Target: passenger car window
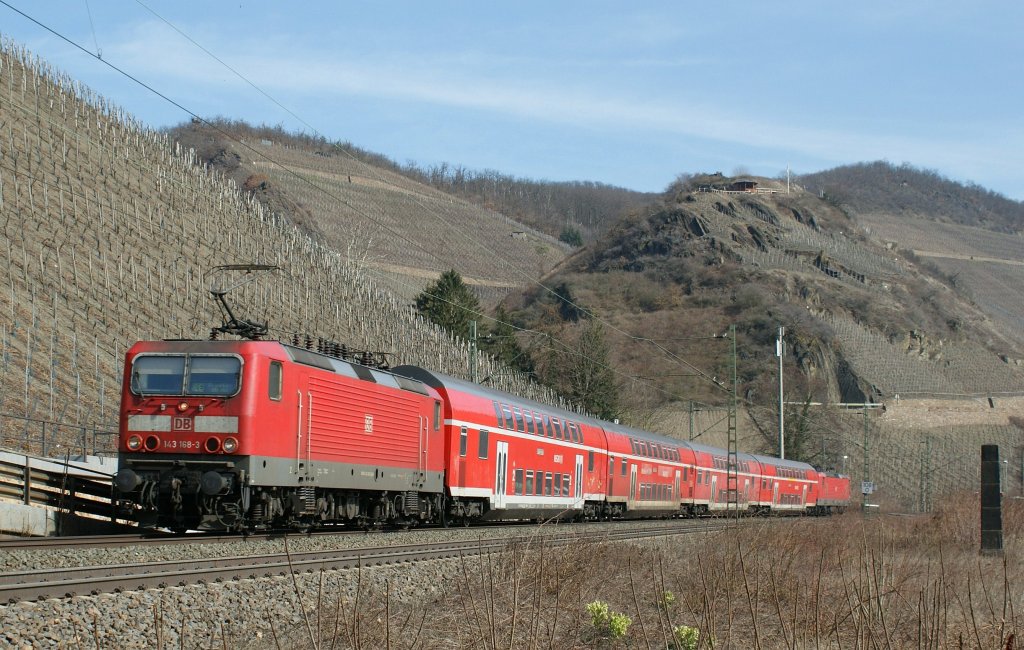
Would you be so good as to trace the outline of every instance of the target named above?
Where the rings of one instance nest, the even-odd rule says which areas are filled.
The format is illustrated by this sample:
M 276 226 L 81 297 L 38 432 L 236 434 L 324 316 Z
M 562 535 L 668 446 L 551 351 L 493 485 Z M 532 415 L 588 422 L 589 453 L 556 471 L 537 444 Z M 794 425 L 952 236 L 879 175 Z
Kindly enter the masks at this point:
M 521 432 L 525 432 L 525 427 L 524 420 L 522 412 L 518 407 L 514 407 L 513 410 L 515 422 L 515 430 Z
M 479 430 L 479 436 L 478 457 L 481 459 L 488 459 L 488 442 L 489 432 L 485 430 Z
M 467 453 L 468 433 L 468 428 L 464 426 L 460 428 L 459 456 L 465 457 Z
M 510 408 L 502 403 L 501 408 L 504 415 L 504 428 L 511 430 L 515 430 L 512 412 Z

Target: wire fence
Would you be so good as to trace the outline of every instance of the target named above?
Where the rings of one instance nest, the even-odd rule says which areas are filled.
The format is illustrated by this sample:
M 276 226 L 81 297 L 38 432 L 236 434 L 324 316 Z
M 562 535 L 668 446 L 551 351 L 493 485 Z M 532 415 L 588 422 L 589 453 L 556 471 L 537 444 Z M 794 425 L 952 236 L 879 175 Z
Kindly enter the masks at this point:
M 43 457 L 86 456 L 111 456 L 117 454 L 117 427 L 112 425 L 86 425 L 33 418 L 5 413 L 0 413 L 0 448 Z

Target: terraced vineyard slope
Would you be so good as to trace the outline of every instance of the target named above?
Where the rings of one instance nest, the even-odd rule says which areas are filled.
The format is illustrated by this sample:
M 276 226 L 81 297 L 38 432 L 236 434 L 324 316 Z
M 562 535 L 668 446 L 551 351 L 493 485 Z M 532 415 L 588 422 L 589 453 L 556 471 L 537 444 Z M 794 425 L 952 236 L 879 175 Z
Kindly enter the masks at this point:
M 457 269 L 486 305 L 494 305 L 511 290 L 521 290 L 564 258 L 570 247 L 556 239 L 496 213 L 414 181 L 391 170 L 361 161 L 342 148 L 325 144 L 315 146 L 295 137 L 288 141 L 246 137 L 241 143 L 226 136 L 228 125 L 218 130 L 202 125 L 191 124 L 175 130 L 174 135 L 183 145 L 194 147 L 201 160 L 224 172 L 268 207 L 286 215 L 329 247 L 359 259 L 370 275 L 396 295 L 408 301 L 446 270 Z
M 271 324 L 273 335 L 288 340 L 296 333 L 340 341 L 361 349 L 390 352 L 392 363 L 418 363 L 455 375 L 468 376 L 468 348 L 419 319 L 404 301 L 383 290 L 352 250 L 335 250 L 269 213 L 251 194 L 240 192 L 234 183 L 198 164 L 193 154 L 171 144 L 167 137 L 149 130 L 113 105 L 8 41 L 0 45 L 0 219 L 3 229 L 0 256 L 0 413 L 72 424 L 112 425 L 116 417 L 123 353 L 134 340 L 171 337 L 204 337 L 220 318 L 208 294 L 209 272 L 215 265 L 248 262 L 275 264 L 285 269 L 274 277 L 249 285 L 235 297 L 241 312 Z M 509 372 L 500 372 L 484 357 L 480 373 L 495 375 L 497 384 L 548 402 L 557 399 Z M 21 445 L 21 426 L 4 419 L 0 445 Z

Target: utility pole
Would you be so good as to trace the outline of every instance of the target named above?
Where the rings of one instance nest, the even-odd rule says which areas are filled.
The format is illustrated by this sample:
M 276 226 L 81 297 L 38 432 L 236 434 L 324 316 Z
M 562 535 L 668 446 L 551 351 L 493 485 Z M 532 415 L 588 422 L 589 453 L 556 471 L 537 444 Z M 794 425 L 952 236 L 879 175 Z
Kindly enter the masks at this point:
M 869 457 L 869 438 L 868 434 L 869 424 L 869 418 L 867 406 L 865 403 L 863 409 L 864 420 L 863 423 L 863 462 L 862 489 L 863 496 L 862 503 L 862 509 L 866 511 L 866 506 L 868 502 L 868 495 L 867 491 L 870 474 Z
M 778 402 L 779 406 L 778 427 L 778 437 L 779 457 L 785 459 L 784 409 L 783 373 L 784 341 L 785 327 L 779 326 L 776 350 L 778 361 Z
M 693 400 L 689 400 L 689 440 L 694 440 L 694 404 Z
M 734 516 L 739 517 L 738 472 L 737 414 L 738 388 L 737 371 L 736 329 L 734 324 L 730 325 L 729 336 L 731 340 L 731 364 L 732 388 L 729 401 L 728 418 L 728 448 L 727 471 L 727 491 L 729 500 L 728 507 L 733 510 Z
M 478 380 L 477 347 L 477 320 L 470 320 L 470 377 L 472 382 L 477 384 Z
M 932 471 L 930 467 L 931 463 L 932 445 L 931 436 L 926 436 L 925 443 L 925 466 L 926 470 L 925 477 L 925 512 L 929 512 L 931 507 L 931 477 Z

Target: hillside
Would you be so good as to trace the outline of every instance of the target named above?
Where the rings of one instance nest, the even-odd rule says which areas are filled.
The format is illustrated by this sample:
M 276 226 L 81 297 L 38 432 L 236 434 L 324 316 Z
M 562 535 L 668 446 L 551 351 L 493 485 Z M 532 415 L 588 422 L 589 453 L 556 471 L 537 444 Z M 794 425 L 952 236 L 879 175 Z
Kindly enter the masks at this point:
M 707 378 L 723 381 L 730 373 L 727 341 L 714 337 L 736 324 L 740 394 L 744 410 L 739 423 L 740 448 L 772 451 L 777 430 L 777 360 L 774 353 L 778 325 L 786 326 L 785 384 L 791 452 L 821 466 L 838 468 L 852 458 L 846 469 L 859 478 L 867 464 L 869 476 L 889 488 L 888 497 L 906 504 L 922 500 L 920 474 L 929 462 L 946 470 L 931 483 L 937 495 L 976 481 L 976 441 L 999 441 L 1013 458 L 1019 452 L 1021 430 L 1014 421 L 1024 389 L 1024 344 L 998 318 L 958 291 L 962 281 L 952 281 L 897 245 L 875 240 L 846 207 L 798 188 L 787 194 L 784 184 L 753 178 L 765 193 L 717 191 L 738 179 L 708 176 L 684 177 L 650 208 L 616 224 L 603 238 L 579 252 L 545 282 L 550 286 L 564 286 L 575 301 L 604 320 L 628 421 L 685 437 L 689 431 L 709 442 L 725 445 L 725 391 Z M 552 311 L 545 292 L 534 291 L 506 302 L 517 322 L 569 338 L 587 321 L 545 324 Z M 966 409 L 964 418 L 933 420 L 926 397 L 985 403 L 985 412 Z M 821 405 L 869 402 L 889 408 L 845 413 Z M 871 431 L 867 448 L 861 439 Z
M 920 169 L 907 164 L 897 166 L 881 161 L 839 167 L 812 174 L 801 175 L 799 183 L 811 193 L 828 195 L 835 202 L 851 206 L 860 214 L 886 214 L 895 219 L 910 217 L 923 217 L 932 221 L 976 227 L 1003 233 L 1024 234 L 1024 203 L 1012 200 L 975 184 L 966 185 L 949 180 L 935 171 Z
M 883 162 L 832 169 L 800 179 L 818 192 L 824 192 L 845 209 L 866 236 L 890 248 L 911 256 L 935 276 L 943 279 L 963 297 L 973 302 L 992 319 L 1000 335 L 1024 346 L 1024 205 L 978 187 L 956 183 L 931 172 L 921 171 L 905 165 L 897 168 Z
M 171 137 L 184 148 L 194 149 L 199 161 L 224 174 L 268 209 L 306 231 L 324 245 L 359 261 L 379 285 L 404 300 L 410 300 L 447 269 L 458 269 L 486 305 L 493 305 L 511 290 L 521 289 L 563 259 L 570 247 L 554 238 L 500 214 L 432 188 L 384 166 L 367 161 L 351 149 L 279 132 L 268 133 L 241 123 L 216 120 L 213 125 L 190 123 L 172 130 Z
M 577 255 L 550 284 L 567 280 L 578 300 L 635 336 L 671 341 L 675 332 L 722 332 L 729 323 L 737 322 L 753 367 L 746 370 L 747 389 L 756 392 L 760 374 L 770 371 L 776 325 L 788 324 L 793 360 L 818 385 L 813 392 L 822 400 L 859 402 L 915 393 L 977 394 L 1024 391 L 1023 346 L 1004 332 L 991 317 L 920 266 L 857 233 L 856 224 L 844 211 L 805 192 L 765 194 L 704 192 L 678 187 L 645 213 L 619 223 L 601 240 Z M 671 392 L 711 399 L 707 387 L 683 377 Z M 672 364 L 652 357 L 653 368 L 669 376 Z M 687 358 L 694 356 L 681 345 L 671 351 Z M 710 357 L 699 367 L 721 369 Z
M 208 293 L 211 269 L 220 264 L 254 262 L 281 265 L 283 272 L 250 285 L 234 296 L 239 312 L 270 323 L 272 335 L 287 339 L 296 334 L 332 339 L 360 349 L 389 352 L 391 363 L 420 363 L 453 375 L 468 376 L 469 348 L 419 319 L 404 301 L 383 290 L 359 256 L 334 249 L 271 212 L 229 179 L 210 171 L 191 153 L 142 125 L 114 105 L 7 41 L 0 45 L 0 209 L 4 231 L 0 267 L 0 445 L 38 449 L 39 420 L 58 422 L 65 444 L 85 427 L 111 428 L 116 419 L 123 353 L 134 340 L 171 337 L 205 337 L 220 318 Z M 480 372 L 495 375 L 496 384 L 557 403 L 555 396 L 507 372 L 499 372 L 486 356 Z M 419 187 L 406 181 L 392 192 L 418 193 Z M 438 202 L 436 191 L 419 200 Z

